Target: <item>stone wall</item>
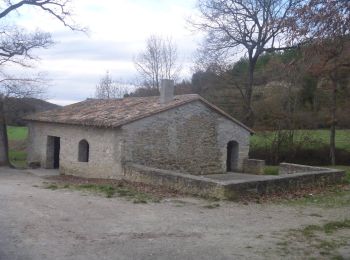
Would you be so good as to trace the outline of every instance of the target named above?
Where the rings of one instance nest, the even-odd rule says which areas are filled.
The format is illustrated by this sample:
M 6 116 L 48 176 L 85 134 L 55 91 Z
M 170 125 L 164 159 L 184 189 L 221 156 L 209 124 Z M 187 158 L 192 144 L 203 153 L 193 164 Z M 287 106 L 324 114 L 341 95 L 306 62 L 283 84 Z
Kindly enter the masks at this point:
M 303 172 L 314 172 L 327 170 L 327 168 L 310 166 L 306 165 L 293 164 L 289 163 L 281 163 L 279 166 L 279 174 L 291 174 Z
M 137 165 L 133 164 L 131 165 L 125 165 L 125 174 L 124 179 L 135 182 L 139 182 L 144 183 L 166 187 L 179 191 L 185 194 L 188 194 L 205 197 L 212 197 L 222 199 L 228 198 L 225 195 L 225 190 L 221 185 L 214 182 L 201 176 L 190 175 L 171 171 L 148 167 L 141 165 Z
M 29 122 L 28 155 L 28 163 L 34 165 L 40 163 L 42 167 L 46 168 L 51 167 L 48 163 L 47 150 L 47 146 L 48 136 L 53 136 L 60 137 L 60 173 L 84 177 L 107 178 L 119 178 L 122 174 L 121 159 L 120 130 L 96 128 L 92 128 L 77 126 Z M 89 144 L 89 162 L 78 162 L 78 143 L 83 139 L 87 140 Z
M 239 156 L 238 169 L 242 168 L 243 159 L 248 156 L 249 148 L 249 132 L 237 124 L 215 112 L 199 101 L 196 101 L 158 114 L 153 116 L 136 121 L 122 127 L 123 143 L 123 157 L 122 159 L 124 163 L 133 163 L 163 169 L 171 170 L 198 175 L 216 173 L 226 173 L 227 143 L 232 140 L 238 141 L 239 147 Z
M 244 173 L 260 175 L 264 174 L 265 162 L 264 160 L 250 159 L 246 158 L 243 162 L 243 171 Z
M 254 198 L 261 195 L 272 194 L 275 196 L 279 194 L 285 194 L 289 192 L 304 191 L 314 187 L 326 187 L 330 185 L 343 183 L 345 178 L 345 171 L 324 168 L 318 171 L 300 172 L 293 174 L 286 174 L 278 176 L 258 176 L 252 177 L 241 173 L 241 177 L 246 176 L 248 177 L 239 179 L 230 177 L 222 179 L 211 178 L 214 176 L 197 176 L 166 170 L 162 170 L 141 165 L 130 164 L 125 166 L 125 174 L 124 178 L 127 180 L 146 183 L 154 185 L 161 185 L 188 194 L 206 197 L 212 197 L 220 199 L 238 199 L 242 196 L 245 199 L 252 196 Z M 227 174 L 228 177 L 233 174 Z

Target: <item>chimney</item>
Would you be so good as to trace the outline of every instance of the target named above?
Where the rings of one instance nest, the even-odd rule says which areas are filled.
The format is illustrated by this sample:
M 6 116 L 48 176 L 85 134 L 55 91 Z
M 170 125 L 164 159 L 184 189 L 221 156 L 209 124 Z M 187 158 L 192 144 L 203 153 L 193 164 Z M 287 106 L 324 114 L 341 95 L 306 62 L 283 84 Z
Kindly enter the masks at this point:
M 164 79 L 161 80 L 160 95 L 160 102 L 161 104 L 165 104 L 172 101 L 174 97 L 174 80 Z

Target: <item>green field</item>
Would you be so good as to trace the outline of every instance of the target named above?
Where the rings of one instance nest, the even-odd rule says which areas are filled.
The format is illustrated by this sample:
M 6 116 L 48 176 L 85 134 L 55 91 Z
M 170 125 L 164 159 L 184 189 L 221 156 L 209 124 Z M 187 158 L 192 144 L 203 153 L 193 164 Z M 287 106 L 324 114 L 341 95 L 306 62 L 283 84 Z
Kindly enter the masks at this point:
M 329 130 L 297 130 L 295 136 L 295 140 L 299 140 L 303 139 L 307 136 L 312 146 L 325 145 L 329 145 Z M 336 135 L 336 147 L 342 149 L 350 151 L 350 130 L 337 130 Z M 28 131 L 27 127 L 20 127 L 8 126 L 8 132 L 9 140 L 17 141 L 27 139 Z M 274 132 L 259 132 L 251 137 L 251 145 L 262 146 L 272 141 Z
M 309 146 L 309 148 L 317 149 L 318 147 L 325 146 L 329 146 L 329 140 L 330 130 L 299 130 L 295 132 L 294 140 L 297 142 L 306 140 L 306 146 Z M 251 137 L 251 147 L 263 147 L 271 145 L 274 137 L 274 132 L 259 132 Z M 336 146 L 338 149 L 342 149 L 350 151 L 350 130 L 336 130 Z
M 26 127 L 20 127 L 8 126 L 7 128 L 9 143 L 10 144 L 9 155 L 10 161 L 17 167 L 25 167 L 26 165 L 26 160 L 27 154 L 25 148 L 25 144 L 28 133 L 28 128 Z
M 21 127 L 9 126 L 7 127 L 8 137 L 10 141 L 18 141 L 25 140 L 27 138 L 28 132 L 28 128 L 26 127 Z

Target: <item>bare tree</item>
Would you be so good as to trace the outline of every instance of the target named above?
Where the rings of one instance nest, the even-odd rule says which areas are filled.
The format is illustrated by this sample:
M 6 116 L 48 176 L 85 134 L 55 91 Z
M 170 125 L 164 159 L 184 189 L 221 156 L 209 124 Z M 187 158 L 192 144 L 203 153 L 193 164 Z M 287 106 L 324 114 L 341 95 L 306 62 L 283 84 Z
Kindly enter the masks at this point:
M 287 19 L 291 14 L 292 8 L 298 4 L 299 0 L 270 0 L 266 1 L 256 0 L 198 0 L 198 9 L 200 13 L 200 19 L 191 21 L 195 28 L 205 32 L 207 36 L 203 45 L 203 53 L 208 57 L 213 57 L 214 60 L 231 59 L 243 50 L 246 54 L 249 62 L 248 77 L 244 90 L 244 103 L 246 114 L 246 123 L 251 126 L 254 124 L 254 113 L 252 107 L 252 102 L 254 75 L 255 66 L 260 55 L 266 52 L 271 52 L 288 48 L 285 44 L 285 26 Z
M 101 99 L 109 99 L 122 98 L 127 94 L 129 93 L 128 86 L 128 84 L 124 83 L 121 81 L 114 81 L 109 74 L 108 70 L 105 76 L 103 76 L 100 80 L 98 85 L 96 85 L 95 97 Z
M 146 49 L 139 53 L 134 59 L 134 63 L 137 70 L 142 80 L 146 87 L 155 88 L 159 90 L 161 79 L 171 79 L 176 80 L 181 69 L 177 62 L 178 61 L 177 50 L 176 45 L 171 38 L 164 38 L 154 35 L 152 35 L 147 39 L 146 44 Z
M 344 78 L 344 74 L 347 73 L 350 67 L 350 5 L 349 1 L 341 0 L 309 0 L 302 6 L 294 10 L 295 14 L 294 18 L 290 24 L 291 26 L 290 34 L 292 40 L 302 42 L 302 50 L 305 56 L 304 61 L 308 66 L 308 70 L 313 74 L 322 79 L 323 86 L 331 90 L 331 101 L 330 112 L 331 116 L 330 131 L 330 157 L 332 165 L 336 164 L 335 149 L 335 141 L 337 120 L 336 116 L 337 106 L 337 94 L 339 87 L 341 78 Z
M 85 30 L 74 23 L 69 7 L 69 1 L 65 0 L 26 0 L 18 1 L 0 0 L 0 21 L 2 21 L 0 28 L 0 165 L 10 165 L 8 153 L 8 141 L 6 128 L 5 105 L 8 97 L 22 97 L 38 95 L 44 90 L 40 87 L 43 83 L 43 79 L 39 73 L 37 76 L 15 75 L 8 73 L 6 69 L 8 65 L 17 65 L 24 69 L 33 67 L 33 61 L 39 58 L 33 55 L 33 51 L 37 49 L 46 48 L 50 47 L 53 43 L 50 34 L 40 31 L 30 32 L 20 27 L 14 22 L 5 18 L 14 13 L 18 16 L 25 7 L 32 7 L 38 10 L 48 13 L 58 20 L 65 26 L 73 30 Z

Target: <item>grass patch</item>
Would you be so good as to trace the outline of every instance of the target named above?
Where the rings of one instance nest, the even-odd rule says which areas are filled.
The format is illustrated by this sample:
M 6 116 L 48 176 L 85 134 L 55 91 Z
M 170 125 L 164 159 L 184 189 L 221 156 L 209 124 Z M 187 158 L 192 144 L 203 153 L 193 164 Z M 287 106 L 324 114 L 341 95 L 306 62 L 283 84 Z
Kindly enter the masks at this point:
M 212 209 L 214 209 L 220 207 L 220 204 L 219 203 L 216 203 L 212 204 L 204 205 L 203 208 Z
M 7 126 L 8 139 L 9 139 L 10 144 L 9 154 L 9 158 L 12 164 L 16 167 L 20 168 L 24 168 L 26 167 L 26 163 L 27 153 L 25 149 L 25 144 L 24 147 L 19 148 L 18 145 L 12 146 L 11 145 L 13 143 L 24 143 L 27 138 L 28 134 L 28 129 L 27 127 Z
M 316 206 L 326 208 L 334 208 L 348 206 L 350 205 L 350 190 L 343 189 L 336 187 L 335 187 L 328 192 L 324 194 L 319 194 L 315 195 L 311 194 L 307 195 L 302 198 L 290 200 L 283 201 L 282 203 L 292 206 L 301 206 L 305 207 L 310 206 Z
M 348 244 L 349 237 L 348 233 L 341 233 L 341 236 L 337 231 L 346 229 L 350 229 L 350 219 L 345 219 L 341 221 L 334 221 L 328 222 L 322 225 L 308 225 L 301 229 L 295 229 L 287 231 L 287 234 L 283 234 L 281 241 L 276 243 L 279 249 L 283 253 L 300 252 L 300 256 L 308 255 L 308 259 L 316 259 L 323 258 L 325 256 L 329 259 L 344 259 L 340 253 L 340 249 Z
M 26 127 L 11 126 L 7 126 L 7 129 L 8 137 L 10 141 L 14 141 L 25 140 L 27 138 L 28 134 L 28 128 Z
M 67 186 L 70 187 L 75 188 L 81 190 L 85 190 L 92 191 L 98 193 L 104 194 L 105 196 L 105 197 L 109 198 L 113 197 L 116 191 L 114 187 L 109 185 L 104 185 L 86 184 L 81 184 L 83 185 L 73 186 Z
M 50 184 L 45 187 L 47 189 L 55 190 L 59 189 L 59 186 L 55 184 Z
M 9 159 L 14 166 L 20 168 L 25 168 L 27 164 L 26 165 L 27 152 L 25 151 L 19 151 L 11 149 L 9 151 Z
M 137 204 L 139 203 L 158 202 L 161 200 L 149 194 L 137 191 L 129 187 L 117 186 L 110 185 L 94 184 L 82 184 L 78 185 L 68 184 L 62 184 L 50 183 L 45 188 L 53 190 L 60 189 L 70 189 L 75 190 L 86 191 L 102 195 L 107 198 L 112 198 L 116 196 L 125 198 L 132 201 Z
M 350 229 L 350 219 L 346 219 L 342 221 L 335 221 L 329 222 L 321 226 L 322 225 L 309 225 L 305 227 L 301 230 L 301 233 L 306 237 L 311 237 L 315 236 L 315 232 L 323 232 L 328 235 L 333 233 L 341 229 Z
M 344 170 L 346 175 L 345 180 L 346 183 L 350 184 L 350 166 L 336 165 L 338 166 L 326 166 L 329 168 L 333 168 L 341 170 Z
M 325 166 L 331 168 L 342 169 L 346 171 L 346 175 L 344 183 L 337 185 L 331 185 L 323 187 L 318 187 L 302 190 L 299 194 L 298 192 L 292 193 L 288 196 L 282 197 L 275 202 L 280 203 L 290 206 L 298 206 L 305 207 L 312 206 L 310 207 L 332 208 L 345 207 L 350 205 L 350 166 Z
M 277 166 L 265 166 L 264 171 L 264 175 L 278 175 L 279 173 L 279 167 Z
M 322 231 L 322 227 L 317 225 L 309 225 L 307 226 L 301 230 L 302 235 L 306 237 L 313 237 L 315 232 L 318 231 Z
M 10 149 L 9 154 L 10 160 L 13 161 L 25 161 L 27 157 L 27 153 L 24 151 L 18 151 Z
M 323 229 L 326 234 L 331 234 L 340 229 L 350 228 L 350 219 L 346 219 L 343 221 L 336 221 L 327 223 L 323 225 Z

